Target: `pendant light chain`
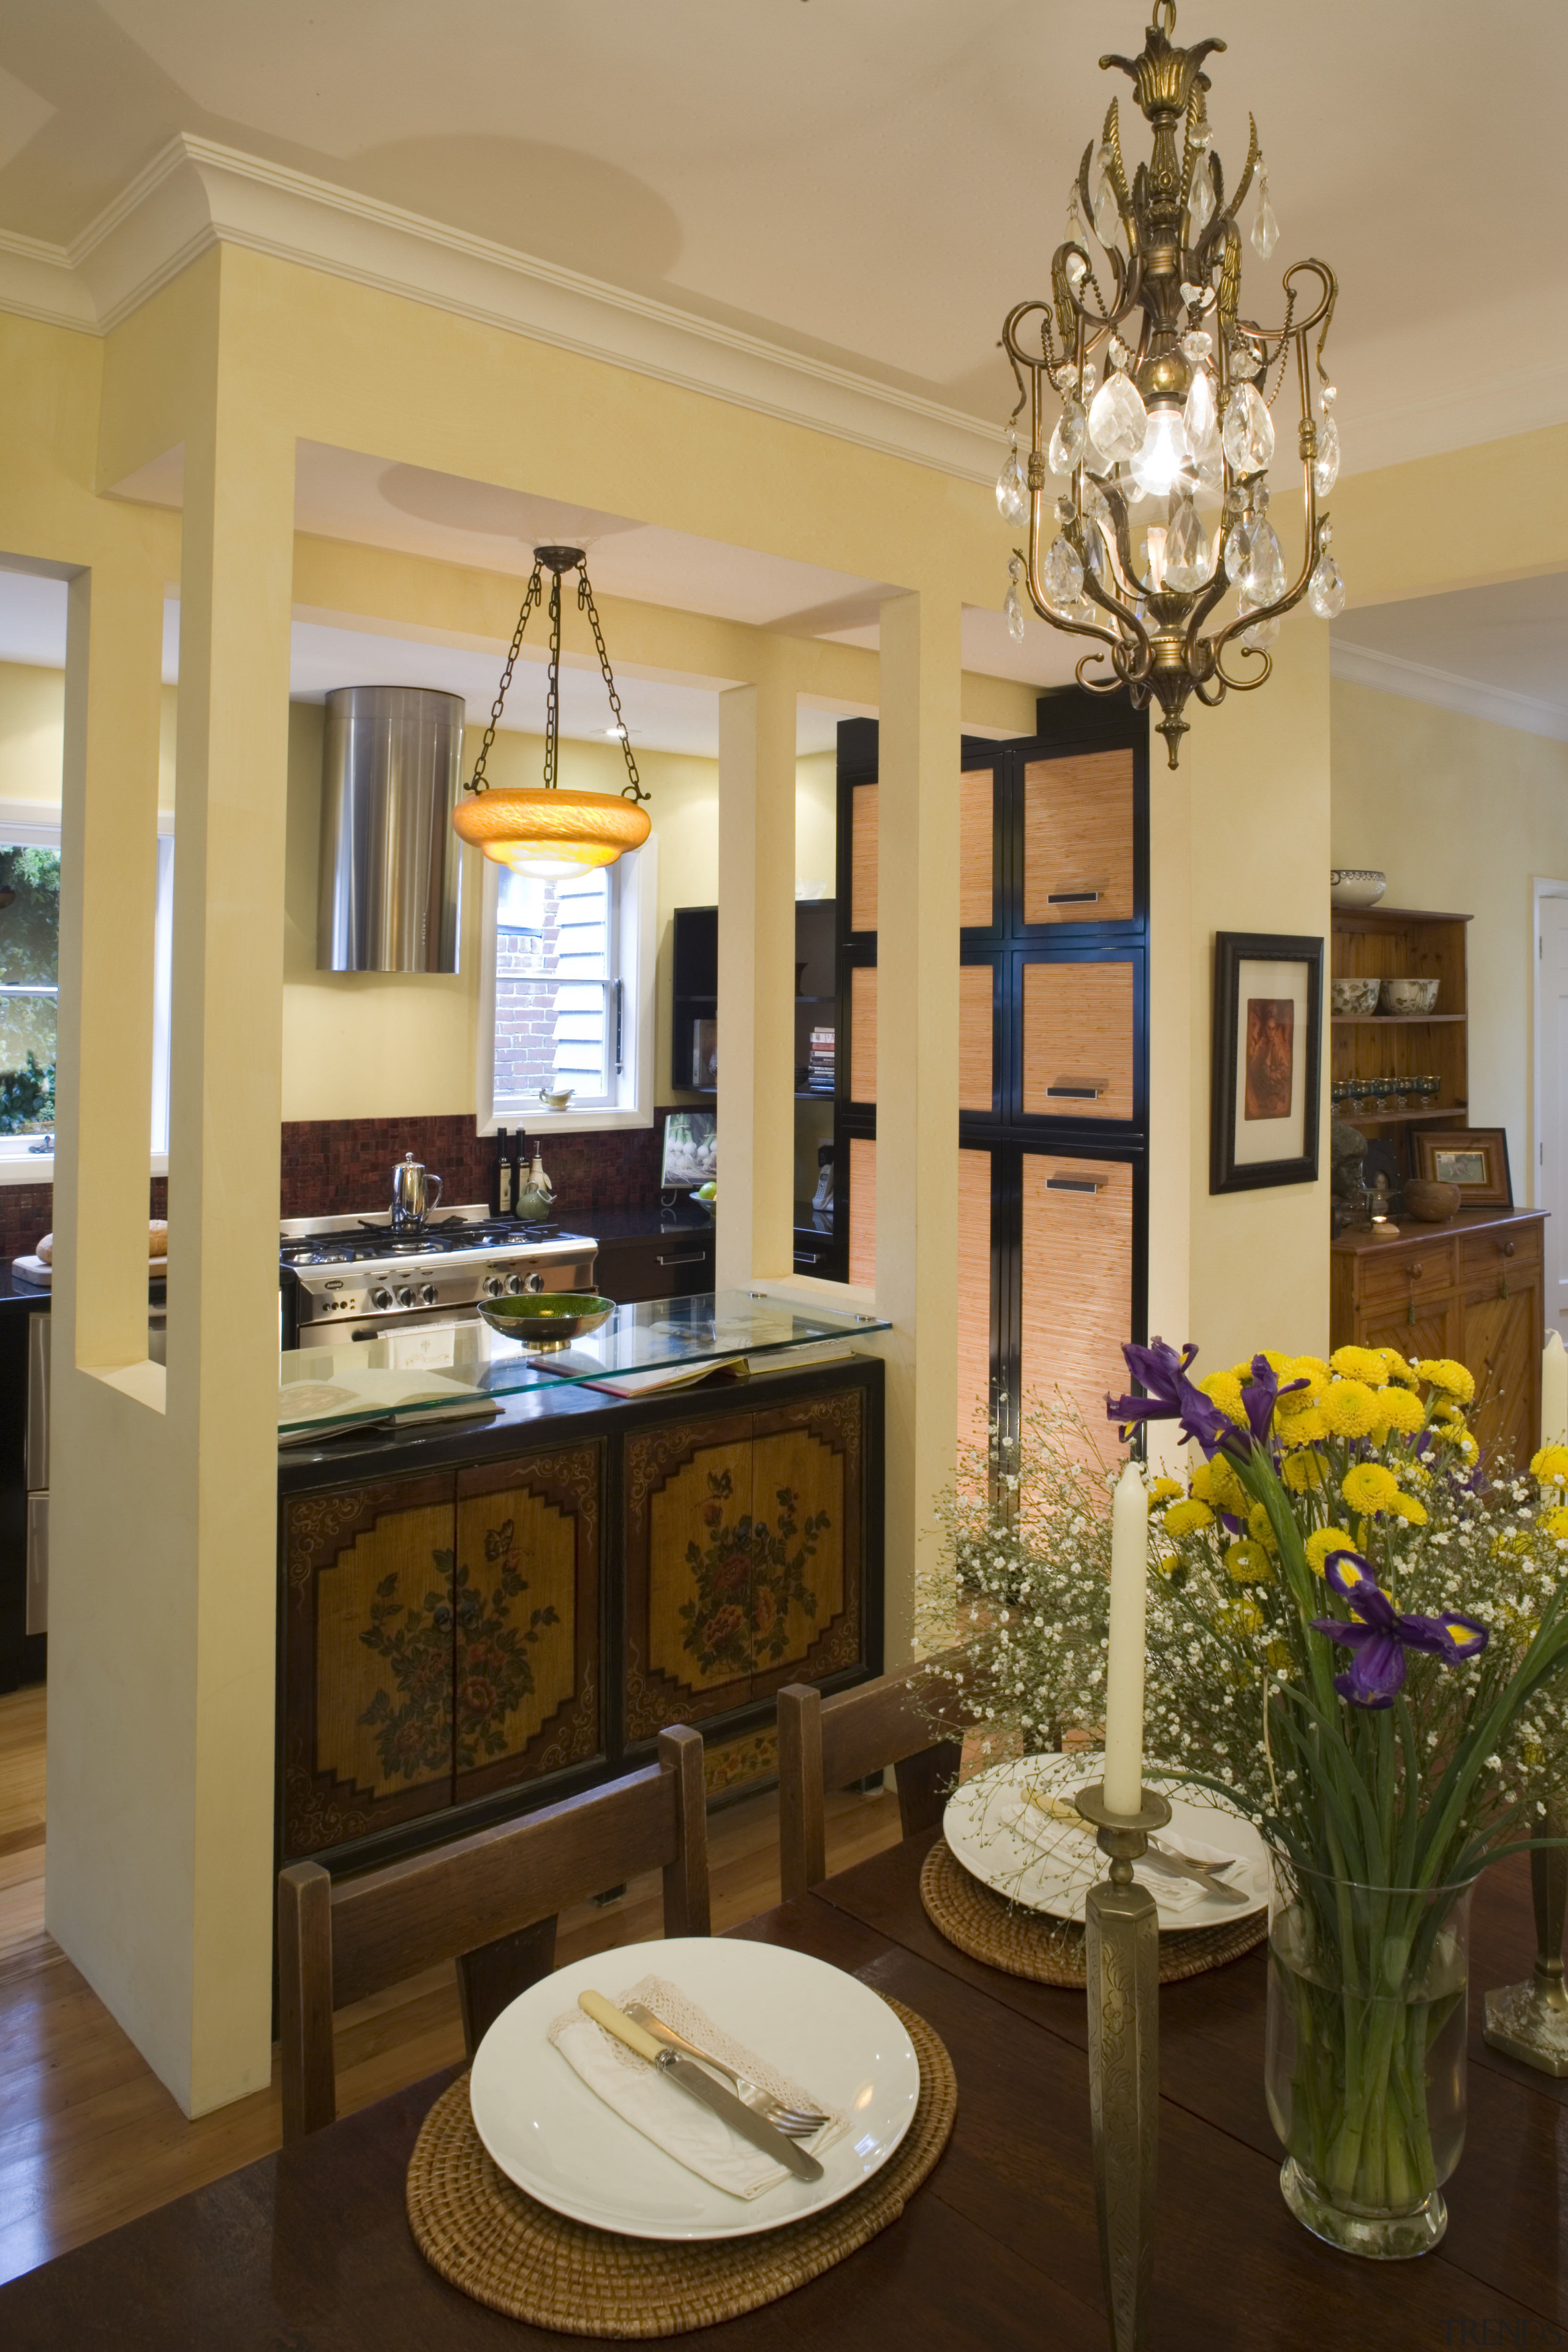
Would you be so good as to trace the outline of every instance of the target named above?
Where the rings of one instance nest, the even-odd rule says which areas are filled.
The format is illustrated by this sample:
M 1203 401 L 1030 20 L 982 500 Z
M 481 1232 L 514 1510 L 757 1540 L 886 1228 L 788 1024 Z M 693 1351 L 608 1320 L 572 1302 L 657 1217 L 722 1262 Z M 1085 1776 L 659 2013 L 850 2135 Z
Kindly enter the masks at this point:
M 551 633 L 548 666 L 543 790 L 557 789 L 559 760 L 559 681 L 561 630 L 561 586 L 563 571 L 579 570 L 578 606 L 587 614 L 629 780 L 621 795 L 638 803 L 651 798 L 641 786 L 583 554 L 575 550 L 536 551 L 536 558 L 475 769 L 464 790 L 475 793 L 487 790 L 486 765 L 503 709 L 530 614 L 542 600 L 542 578 L 545 556 L 550 557 L 552 581 L 549 604 Z

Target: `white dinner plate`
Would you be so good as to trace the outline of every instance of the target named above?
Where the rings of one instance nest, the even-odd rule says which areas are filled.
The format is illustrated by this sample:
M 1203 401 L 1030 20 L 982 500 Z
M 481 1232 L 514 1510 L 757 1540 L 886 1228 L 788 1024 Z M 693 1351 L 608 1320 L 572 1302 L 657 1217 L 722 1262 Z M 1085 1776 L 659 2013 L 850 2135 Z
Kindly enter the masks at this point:
M 1102 1751 L 1070 1751 L 1012 1759 L 978 1775 L 957 1789 L 945 1808 L 942 1830 L 951 1851 L 970 1874 L 1020 1906 L 1077 1923 L 1084 1921 L 1087 1891 L 1107 1875 L 1108 1865 L 1090 1832 L 1085 1835 L 1040 1817 L 1050 1844 L 1033 1843 L 1010 1824 L 1022 1790 L 1027 1785 L 1071 1800 L 1077 1790 L 1101 1779 Z M 1256 1828 L 1227 1801 L 1150 1772 L 1146 1785 L 1166 1796 L 1172 1806 L 1172 1824 L 1163 1834 L 1179 1843 L 1184 1837 L 1237 1854 L 1243 1865 L 1228 1874 L 1226 1882 L 1250 1896 L 1246 1908 L 1205 1893 L 1193 1904 L 1173 1907 L 1156 1879 L 1142 1880 L 1156 1899 L 1162 1933 L 1191 1930 L 1251 1916 L 1267 1906 L 1268 1886 L 1266 1848 Z
M 533 2199 L 569 2218 L 622 2234 L 664 2240 L 706 2240 L 757 2234 L 836 2203 L 881 2167 L 897 2147 L 913 2118 L 920 2086 L 919 2062 L 906 2030 L 888 2003 L 854 1977 L 803 1953 L 742 1938 L 701 1937 L 651 1941 L 616 1948 L 567 1966 L 526 1990 L 496 2019 L 476 2053 L 469 2085 L 471 2109 L 479 2138 L 499 2168 Z M 811 2184 L 793 2178 L 749 2201 L 726 2194 L 663 2152 L 595 2095 L 546 2036 L 551 2023 L 591 1987 L 613 2000 L 649 1972 L 666 1978 L 703 2008 L 716 2024 L 851 2121 L 849 2130 L 822 2154 L 823 2178 Z

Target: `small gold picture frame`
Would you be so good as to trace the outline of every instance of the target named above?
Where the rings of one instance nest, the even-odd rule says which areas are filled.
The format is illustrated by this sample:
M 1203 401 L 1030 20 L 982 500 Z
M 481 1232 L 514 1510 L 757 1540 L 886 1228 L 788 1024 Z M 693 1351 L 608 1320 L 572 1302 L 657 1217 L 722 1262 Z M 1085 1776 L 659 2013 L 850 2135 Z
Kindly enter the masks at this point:
M 1513 1206 L 1506 1131 L 1503 1128 L 1457 1129 L 1415 1129 L 1411 1139 L 1416 1174 L 1425 1179 L 1455 1184 L 1460 1189 L 1462 1208 L 1510 1208 Z

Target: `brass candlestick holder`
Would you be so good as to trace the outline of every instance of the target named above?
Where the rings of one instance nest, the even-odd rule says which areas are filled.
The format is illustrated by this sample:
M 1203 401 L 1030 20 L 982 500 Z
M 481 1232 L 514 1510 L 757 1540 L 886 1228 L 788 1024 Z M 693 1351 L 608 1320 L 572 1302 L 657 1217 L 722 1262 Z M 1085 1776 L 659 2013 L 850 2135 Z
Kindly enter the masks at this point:
M 1538 1950 L 1531 1979 L 1485 1994 L 1483 2036 L 1488 2044 L 1529 2066 L 1558 2077 L 1568 2076 L 1568 1990 L 1565 1986 L 1563 1951 L 1565 1909 L 1568 1906 L 1568 1847 L 1544 1842 L 1563 1838 L 1563 1825 L 1550 1815 L 1535 1832 L 1531 1862 L 1531 1882 Z
M 1158 2146 L 1158 1912 L 1153 1896 L 1133 1880 L 1133 1864 L 1146 1850 L 1148 1836 L 1170 1822 L 1171 1805 L 1155 1791 L 1142 1788 L 1141 1811 L 1131 1816 L 1113 1813 L 1105 1806 L 1102 1783 L 1079 1790 L 1075 1800 L 1079 1814 L 1097 1827 L 1099 1845 L 1110 1859 L 1109 1881 L 1092 1887 L 1086 1899 L 1086 1947 L 1091 2123 L 1102 2267 L 1113 2352 L 1142 2352 L 1152 2269 L 1153 2205 Z

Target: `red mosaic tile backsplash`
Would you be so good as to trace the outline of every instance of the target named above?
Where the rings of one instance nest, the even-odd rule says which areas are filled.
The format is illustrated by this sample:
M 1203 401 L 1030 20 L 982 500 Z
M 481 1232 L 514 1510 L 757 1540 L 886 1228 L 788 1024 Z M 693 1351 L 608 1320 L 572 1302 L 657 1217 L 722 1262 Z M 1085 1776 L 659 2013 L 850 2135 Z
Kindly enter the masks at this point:
M 7 1265 L 12 1258 L 34 1253 L 39 1239 L 53 1229 L 53 1186 L 43 1184 L 0 1187 L 0 1264 Z M 151 1180 L 149 1215 L 162 1219 L 167 1214 L 167 1179 L 160 1177 Z
M 377 1210 L 390 1203 L 393 1167 L 407 1152 L 443 1178 L 443 1202 L 453 1206 L 490 1200 L 497 1147 L 496 1138 L 476 1136 L 472 1116 L 284 1123 L 281 1135 L 281 1216 L 288 1218 Z M 544 1136 L 542 1155 L 563 1215 L 573 1216 L 591 1209 L 635 1207 L 658 1200 L 665 1111 L 659 1109 L 651 1128 Z

